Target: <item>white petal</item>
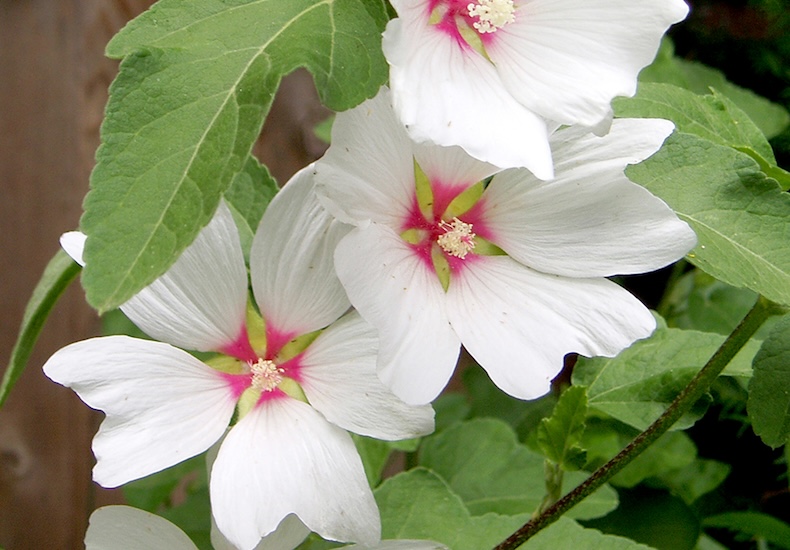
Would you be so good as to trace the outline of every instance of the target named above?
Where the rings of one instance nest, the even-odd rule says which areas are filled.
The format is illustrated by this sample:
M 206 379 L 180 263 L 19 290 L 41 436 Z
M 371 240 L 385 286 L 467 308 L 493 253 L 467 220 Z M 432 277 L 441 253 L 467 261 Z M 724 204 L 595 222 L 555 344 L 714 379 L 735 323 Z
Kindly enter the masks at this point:
M 642 187 L 629 181 L 623 172 L 627 164 L 641 161 L 655 152 L 673 128 L 669 121 L 642 119 L 616 119 L 607 136 L 597 137 L 577 128 L 560 130 L 553 139 L 557 159 L 555 180 L 544 184 L 523 170 L 510 170 L 497 175 L 486 190 L 484 197 L 486 222 L 496 244 L 518 261 L 540 271 L 571 277 L 597 277 L 653 271 L 679 259 L 695 245 L 696 238 L 692 230 L 661 200 Z
M 85 550 L 197 550 L 196 546 L 182 530 L 167 520 L 146 511 L 127 506 L 115 505 L 99 508 L 91 514 L 85 538 Z
M 233 427 L 223 443 L 212 469 L 210 489 L 213 514 L 219 528 L 225 536 L 242 550 L 253 549 L 262 537 L 272 532 L 286 516 L 293 513 L 310 529 L 327 539 L 375 544 L 380 536 L 380 521 L 377 507 L 367 482 L 360 458 L 348 433 L 329 423 L 309 405 L 290 398 L 268 400 L 250 412 Z
M 379 377 L 398 397 L 411 404 L 425 404 L 434 399 L 446 385 L 455 367 L 460 350 L 460 343 L 448 321 L 445 306 L 445 295 L 437 276 L 432 267 L 426 265 L 402 239 L 388 228 L 375 224 L 355 229 L 340 242 L 335 255 L 336 269 L 353 305 L 365 319 L 378 329 L 380 338 L 378 363 Z
M 153 338 L 184 348 L 202 351 L 215 351 L 237 340 L 244 323 L 247 298 L 247 281 L 246 268 L 237 228 L 228 207 L 221 202 L 212 220 L 166 273 L 127 302 L 120 308 L 136 325 Z
M 310 531 L 295 515 L 290 514 L 284 518 L 275 531 L 264 537 L 261 540 L 255 548 L 255 550 L 290 550 L 297 547 L 309 535 Z M 212 516 L 211 535 L 211 542 L 214 550 L 237 550 L 237 547 L 230 542 L 219 530 L 213 517 Z
M 378 342 L 375 329 L 363 320 L 355 311 L 348 314 L 329 327 L 308 347 L 301 361 L 301 384 L 310 403 L 330 421 L 344 429 L 360 434 L 386 440 L 400 440 L 426 435 L 434 430 L 434 414 L 430 405 L 416 406 L 407 405 L 388 390 L 379 379 L 376 373 Z
M 319 193 L 333 214 L 343 221 L 353 223 L 370 220 L 398 227 L 402 224 L 412 204 L 415 194 L 414 171 L 412 143 L 392 109 L 389 91 L 383 87 L 377 96 L 346 112 L 338 113 L 332 126 L 332 144 L 322 159 L 316 162 L 316 179 Z
M 575 352 L 588 356 L 600 355 L 613 356 L 636 340 L 650 335 L 655 326 L 654 318 L 642 304 L 622 288 L 605 279 L 572 279 L 543 274 L 529 269 L 504 256 L 481 258 L 452 281 L 448 294 L 448 311 L 451 322 L 466 349 L 488 373 L 494 383 L 508 394 L 521 399 L 531 399 L 541 396 L 549 390 L 550 382 L 562 368 L 564 354 Z
M 343 314 L 350 306 L 342 286 L 334 273 L 333 256 L 337 243 L 350 227 L 333 220 L 331 216 L 318 202 L 314 189 L 312 165 L 296 174 L 275 197 L 269 205 L 253 240 L 250 256 L 252 286 L 258 304 L 266 322 L 281 332 L 303 334 L 325 327 Z
M 429 24 L 425 2 L 393 2 L 400 16 L 390 21 L 383 35 L 382 47 L 390 66 L 390 82 L 395 110 L 415 141 L 431 141 L 442 146 L 459 145 L 474 157 L 501 167 L 526 167 L 542 179 L 551 179 L 552 165 L 545 121 L 523 106 L 507 91 L 494 66 L 471 48 L 459 46 L 453 38 Z
M 654 59 L 662 36 L 670 25 L 683 19 L 689 8 L 680 0 L 533 0 L 519 4 L 516 14 L 516 21 L 498 31 L 486 48 L 505 86 L 521 104 L 541 116 L 565 124 L 595 125 L 606 116 L 612 99 L 617 96 L 631 96 L 635 93 L 637 73 Z
M 93 441 L 93 449 L 97 460 L 93 478 L 104 487 L 115 487 L 166 468 L 202 452 L 221 437 L 229 422 L 235 406 L 233 393 L 220 374 L 185 352 L 166 344 L 119 336 L 92 339 L 72 344 L 56 352 L 43 367 L 45 374 L 56 382 L 72 388 L 86 404 L 105 413 L 106 417 Z
M 62 248 L 75 262 L 84 267 L 85 263 L 83 257 L 84 247 L 86 239 L 86 235 L 79 231 L 64 232 L 59 241 Z
M 458 193 L 499 171 L 499 168 L 491 164 L 483 162 L 471 156 L 459 147 L 445 147 L 424 143 L 415 145 L 414 156 L 420 167 L 432 183 L 434 187 L 438 184 L 445 188 L 454 189 Z

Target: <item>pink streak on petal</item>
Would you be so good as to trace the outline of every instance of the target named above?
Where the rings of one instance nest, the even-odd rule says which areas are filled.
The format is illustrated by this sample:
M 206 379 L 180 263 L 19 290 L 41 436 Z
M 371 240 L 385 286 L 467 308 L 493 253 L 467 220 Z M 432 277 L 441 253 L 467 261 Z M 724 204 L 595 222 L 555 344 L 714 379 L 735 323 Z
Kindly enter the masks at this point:
M 290 378 L 300 384 L 304 381 L 301 372 L 303 367 L 302 362 L 304 352 L 277 366 L 283 370 L 283 376 Z
M 482 260 L 485 257 L 477 255 L 472 252 L 463 259 L 447 254 L 445 255 L 449 265 L 452 276 L 459 276 L 463 270 L 469 268 L 470 265 Z M 451 283 L 452 285 L 452 278 Z
M 464 185 L 453 185 L 447 184 L 435 179 L 431 179 L 431 185 L 433 196 L 433 207 L 434 215 L 437 220 L 442 217 L 450 203 L 462 192 L 474 183 L 474 182 L 468 186 Z
M 267 347 L 264 359 L 269 360 L 273 360 L 283 347 L 286 344 L 296 337 L 298 333 L 294 331 L 286 332 L 281 331 L 272 326 L 271 322 L 266 321 L 266 335 Z
M 239 335 L 233 342 L 224 346 L 217 351 L 226 355 L 234 357 L 243 361 L 255 362 L 258 360 L 258 356 L 250 345 L 246 326 L 243 326 Z
M 273 400 L 290 397 L 284 392 L 278 388 L 274 388 L 272 391 L 262 392 L 257 402 L 256 403 L 255 408 L 259 407 L 264 404 Z
M 463 222 L 472 224 L 474 233 L 479 236 L 495 244 L 495 237 L 492 231 L 486 221 L 486 201 L 484 196 L 474 204 L 469 210 L 459 217 Z
M 229 386 L 234 399 L 238 400 L 243 392 L 250 387 L 252 378 L 251 374 L 247 373 L 243 374 L 239 374 L 219 373 L 220 375 Z

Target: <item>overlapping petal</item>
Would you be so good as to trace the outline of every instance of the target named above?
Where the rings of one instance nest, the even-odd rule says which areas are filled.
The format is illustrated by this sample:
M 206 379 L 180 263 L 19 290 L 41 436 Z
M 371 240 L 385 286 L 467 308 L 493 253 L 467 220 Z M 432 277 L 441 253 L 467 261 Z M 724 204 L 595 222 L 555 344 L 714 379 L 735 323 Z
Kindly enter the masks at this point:
M 376 224 L 370 224 L 365 227 L 356 228 L 339 243 L 335 256 L 336 269 L 352 303 L 364 318 L 378 329 L 380 341 L 378 364 L 379 377 L 398 397 L 411 404 L 425 404 L 435 398 L 447 383 L 454 369 L 460 350 L 460 342 L 448 321 L 445 309 L 445 295 L 433 268 L 422 259 L 390 228 Z
M 548 146 L 546 123 L 516 100 L 506 89 L 494 65 L 468 46 L 461 45 L 451 37 L 428 25 L 427 3 L 423 1 L 403 0 L 392 2 L 400 17 L 390 21 L 383 36 L 382 48 L 390 64 L 390 81 L 395 109 L 412 138 L 419 142 L 430 141 L 444 146 L 459 145 L 474 157 L 502 167 L 525 166 L 544 180 L 552 177 L 551 153 Z
M 215 351 L 237 339 L 243 326 L 247 297 L 247 274 L 237 228 L 228 207 L 221 201 L 212 220 L 165 274 L 143 289 L 120 308 L 140 329 L 153 338 L 187 349 L 202 351 Z M 62 235 L 61 245 L 74 260 L 83 265 L 82 253 L 86 236 L 76 231 Z
M 556 133 L 556 179 L 551 182 L 541 182 L 524 170 L 509 170 L 496 175 L 484 194 L 485 218 L 493 240 L 513 258 L 540 271 L 572 277 L 596 277 L 647 272 L 663 267 L 679 258 L 694 246 L 696 238 L 692 230 L 661 200 L 626 178 L 624 171 L 627 164 L 641 161 L 655 152 L 672 129 L 670 121 L 643 119 L 616 119 L 606 137 L 597 137 L 577 128 L 561 130 Z
M 486 52 L 492 60 L 504 85 L 518 102 L 540 116 L 564 124 L 595 125 L 609 114 L 611 100 L 617 96 L 631 96 L 635 93 L 637 73 L 653 60 L 662 37 L 670 25 L 683 19 L 689 10 L 682 0 L 531 0 L 518 3 L 515 22 L 497 31 L 495 37 L 486 46 Z
M 655 320 L 645 306 L 624 289 L 605 279 L 573 279 L 540 273 L 525 267 L 509 257 L 494 256 L 480 259 L 454 279 L 447 293 L 447 309 L 451 324 L 468 351 L 488 373 L 496 385 L 509 394 L 522 399 L 532 399 L 545 394 L 549 389 L 551 381 L 562 368 L 564 355 L 573 351 L 588 356 L 600 355 L 613 356 L 636 340 L 650 335 L 655 327 Z
M 318 190 L 333 215 L 348 223 L 355 223 L 366 220 L 393 225 L 399 225 L 411 206 L 414 190 L 414 167 L 412 157 L 412 143 L 391 108 L 389 92 L 383 87 L 379 94 L 359 106 L 336 117 L 332 130 L 332 140 L 336 143 L 343 143 L 343 147 L 331 147 L 316 166 Z M 342 185 L 325 185 L 327 181 L 342 181 Z
M 323 332 L 307 349 L 301 361 L 301 385 L 310 403 L 332 423 L 345 429 L 359 434 L 386 440 L 400 440 L 426 435 L 434 430 L 434 412 L 430 406 L 409 406 L 399 399 L 382 384 L 376 373 L 378 342 L 375 329 L 363 320 L 355 311 L 346 315 Z
M 182 530 L 169 521 L 146 511 L 122 505 L 100 507 L 91 514 L 85 538 L 85 550 L 122 550 L 126 549 L 149 550 L 197 550 L 196 546 Z
M 344 290 L 334 273 L 333 254 L 338 241 L 346 234 L 350 227 L 336 221 L 319 203 L 314 191 L 313 166 L 308 166 L 295 175 L 274 198 L 265 213 L 253 241 L 250 256 L 251 281 L 256 301 L 266 322 L 282 333 L 305 334 L 325 327 L 342 315 L 350 306 Z
M 203 452 L 223 435 L 234 411 L 235 398 L 220 374 L 187 353 L 167 344 L 136 339 L 123 336 L 111 336 L 74 343 L 56 352 L 43 367 L 46 375 L 56 382 L 72 388 L 86 404 L 105 413 L 106 417 L 93 441 L 93 449 L 97 460 L 93 478 L 104 487 L 114 487 L 161 470 Z
M 327 539 L 375 544 L 380 539 L 380 528 L 378 510 L 367 482 L 360 458 L 348 433 L 326 421 L 322 415 L 305 403 L 289 398 L 280 398 L 267 401 L 250 412 L 235 425 L 224 440 L 212 469 L 210 487 L 214 518 L 223 534 L 242 550 L 254 548 L 262 537 L 274 531 L 285 516 L 294 513 L 309 528 Z
M 238 337 L 244 321 L 247 299 L 247 275 L 237 227 L 227 206 L 221 202 L 212 220 L 166 273 L 123 305 L 121 309 L 136 325 L 153 338 L 187 349 L 202 351 L 218 350 Z

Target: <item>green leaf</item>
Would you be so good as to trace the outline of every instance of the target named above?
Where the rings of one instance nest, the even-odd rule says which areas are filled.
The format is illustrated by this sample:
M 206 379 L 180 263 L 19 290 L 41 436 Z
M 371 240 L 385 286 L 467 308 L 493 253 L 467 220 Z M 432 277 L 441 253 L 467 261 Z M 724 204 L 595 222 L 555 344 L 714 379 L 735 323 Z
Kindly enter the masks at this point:
M 587 409 L 587 401 L 586 388 L 582 386 L 571 386 L 563 391 L 551 417 L 543 419 L 538 427 L 537 442 L 545 457 L 559 465 L 562 469 L 570 471 L 577 470 L 583 466 L 586 460 L 586 451 L 578 445 L 584 432 Z
M 642 431 L 656 420 L 703 366 L 725 340 L 723 335 L 696 331 L 659 327 L 650 339 L 638 341 L 615 357 L 580 358 L 574 369 L 572 380 L 574 385 L 587 386 L 588 405 Z M 751 341 L 734 357 L 723 374 L 734 376 L 748 377 L 751 373 L 751 361 L 759 346 L 759 342 Z M 694 424 L 704 412 L 709 402 L 707 397 L 702 399 L 674 425 L 672 429 L 684 429 Z
M 620 98 L 613 103 L 618 116 L 627 117 L 665 118 L 674 121 L 678 131 L 696 135 L 717 144 L 731 147 L 752 157 L 766 174 L 779 182 L 783 189 L 790 188 L 790 174 L 778 167 L 771 147 L 764 135 L 748 116 L 729 99 L 714 89 L 710 95 L 699 95 L 673 85 L 644 83 L 640 87 L 636 98 Z
M 664 118 L 674 121 L 678 131 L 693 134 L 719 144 L 737 148 L 750 148 L 765 159 L 775 164 L 773 152 L 766 138 L 742 110 L 714 89 L 712 94 L 702 95 L 668 84 L 643 83 L 639 87 L 638 94 L 632 98 L 619 98 L 614 103 L 616 115 L 622 117 L 653 118 Z
M 508 423 L 517 432 L 519 440 L 523 441 L 535 438 L 538 425 L 542 419 L 551 415 L 557 400 L 556 394 L 550 393 L 538 399 L 529 401 L 519 400 L 508 395 L 496 387 L 482 368 L 476 366 L 463 371 L 463 381 L 469 395 L 471 403 L 470 417 L 495 417 Z
M 614 477 L 610 483 L 622 487 L 633 487 L 648 478 L 658 477 L 668 472 L 684 468 L 692 464 L 696 456 L 696 446 L 684 432 L 669 432 L 662 436 Z M 588 452 L 588 469 L 598 468 L 608 461 L 625 447 L 639 432 L 611 419 L 588 418 L 588 425 L 583 437 L 583 444 Z
M 462 501 L 441 478 L 429 470 L 422 468 L 417 468 L 385 480 L 374 492 L 381 513 L 382 539 L 422 539 L 440 542 L 455 550 L 478 550 L 492 547 L 503 540 L 529 519 L 529 515 L 505 516 L 490 513 L 472 518 Z
M 205 484 L 206 475 L 206 457 L 202 454 L 171 467 L 143 478 L 125 484 L 122 489 L 126 502 L 131 506 L 151 512 L 156 514 L 161 508 L 171 506 L 171 497 L 174 490 L 188 478 L 197 481 L 196 488 Z
M 699 458 L 687 465 L 677 469 L 661 472 L 658 476 L 662 486 L 668 489 L 674 494 L 680 497 L 689 505 L 702 496 L 717 488 L 729 475 L 731 468 L 729 464 L 713 460 Z
M 249 252 L 253 238 L 262 217 L 268 205 L 278 190 L 277 184 L 266 167 L 262 165 L 253 157 L 249 157 L 242 171 L 235 175 L 228 190 L 224 193 L 224 198 L 230 208 L 239 231 L 242 246 L 247 260 L 249 260 Z
M 363 0 L 215 0 L 163 0 L 125 27 L 108 45 L 108 55 L 124 58 L 119 74 L 111 88 L 96 166 L 91 177 L 91 190 L 86 199 L 82 227 L 88 237 L 85 252 L 87 266 L 83 280 L 89 302 L 101 312 L 115 308 L 167 270 L 211 218 L 221 196 L 247 160 L 282 76 L 303 65 L 313 73 L 321 99 L 333 110 L 347 109 L 374 95 L 387 78 L 387 66 L 380 49 L 382 8 Z
M 785 315 L 777 323 L 754 358 L 754 372 L 748 388 L 749 393 L 747 409 L 755 433 L 768 445 L 775 448 L 786 444 L 790 438 L 790 315 Z
M 584 528 L 574 521 L 566 517 L 562 517 L 555 523 L 538 533 L 520 548 L 526 550 L 546 550 L 569 549 L 574 548 L 588 550 L 646 550 L 650 548 L 633 540 L 615 535 L 604 534 L 595 529 Z
M 737 86 L 726 80 L 722 72 L 697 62 L 689 61 L 674 56 L 674 49 L 670 40 L 665 38 L 654 62 L 639 74 L 640 82 L 662 82 L 685 88 L 697 94 L 707 94 L 713 87 L 727 97 L 749 116 L 768 139 L 778 136 L 790 125 L 790 115 L 785 108 L 764 98 L 745 88 Z
M 745 154 L 689 134 L 677 133 L 669 137 L 661 151 L 642 163 L 627 169 L 627 176 L 661 198 L 694 229 L 698 238 L 697 247 L 686 257 L 694 264 L 716 278 L 733 286 L 748 288 L 779 304 L 790 304 L 790 240 L 787 236 L 790 225 L 790 195 L 782 191 L 773 179 L 766 178 L 755 162 Z
M 702 523 L 706 527 L 724 528 L 740 532 L 749 536 L 761 538 L 770 543 L 785 549 L 790 549 L 790 525 L 772 516 L 756 512 L 730 512 L 705 518 Z
M 539 506 L 544 494 L 544 457 L 519 444 L 512 429 L 504 422 L 494 419 L 475 419 L 451 426 L 441 433 L 425 439 L 420 452 L 420 465 L 429 468 L 446 480 L 454 492 L 460 496 L 473 516 L 490 512 L 509 515 L 533 512 Z M 596 517 L 606 514 L 617 506 L 617 495 L 609 486 L 605 486 L 568 512 L 569 516 L 581 519 Z M 572 488 L 586 479 L 587 475 L 581 472 L 573 472 L 565 475 L 568 487 Z
M 458 393 L 447 392 L 442 394 L 432 405 L 435 411 L 435 433 L 442 431 L 453 424 L 462 421 L 468 417 L 470 409 L 466 396 Z
M 29 359 L 39 335 L 48 316 L 55 304 L 64 291 L 80 272 L 80 266 L 73 261 L 65 252 L 59 250 L 48 263 L 27 304 L 24 312 L 17 339 L 12 350 L 11 355 L 0 386 L 0 407 L 2 406 L 17 381 L 21 375 Z
M 679 278 L 670 295 L 669 313 L 666 317 L 667 324 L 671 327 L 729 335 L 753 306 L 757 298 L 757 294 L 751 290 L 733 287 L 717 280 L 701 270 L 695 269 Z
M 383 470 L 387 462 L 392 451 L 391 447 L 386 442 L 352 433 L 352 438 L 362 461 L 368 482 L 371 487 L 375 487 L 380 483 Z

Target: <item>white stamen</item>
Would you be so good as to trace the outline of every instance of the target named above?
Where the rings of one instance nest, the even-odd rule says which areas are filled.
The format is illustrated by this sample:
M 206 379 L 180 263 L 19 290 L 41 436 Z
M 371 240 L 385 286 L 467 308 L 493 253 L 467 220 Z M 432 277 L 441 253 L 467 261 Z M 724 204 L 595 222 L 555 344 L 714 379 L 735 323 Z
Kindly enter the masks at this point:
M 472 225 L 464 222 L 455 217 L 450 224 L 443 220 L 439 225 L 446 232 L 437 238 L 437 242 L 442 249 L 449 254 L 460 259 L 464 259 L 469 252 L 475 248 L 474 238 L 477 236 L 472 231 Z
M 473 23 L 474 28 L 480 33 L 492 33 L 515 21 L 514 10 L 515 12 L 514 0 L 477 0 L 477 3 L 472 2 L 467 5 L 467 9 L 470 17 L 477 17 L 479 20 Z
M 284 370 L 280 368 L 272 361 L 268 360 L 259 359 L 255 364 L 249 363 L 252 374 L 253 372 L 251 386 L 257 390 L 264 392 L 268 392 L 272 391 L 282 382 Z

